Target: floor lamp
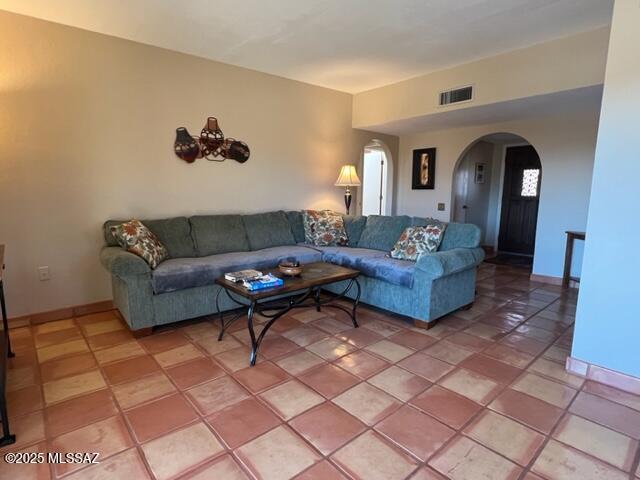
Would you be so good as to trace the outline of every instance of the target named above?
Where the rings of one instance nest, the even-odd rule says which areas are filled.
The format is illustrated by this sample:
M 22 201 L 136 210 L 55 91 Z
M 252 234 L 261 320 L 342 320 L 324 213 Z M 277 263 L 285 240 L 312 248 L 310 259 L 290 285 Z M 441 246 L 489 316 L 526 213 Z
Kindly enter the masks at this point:
M 346 214 L 349 215 L 352 198 L 350 187 L 355 186 L 360 186 L 361 184 L 360 180 L 357 174 L 356 169 L 354 165 L 345 165 L 341 167 L 341 169 L 337 181 L 335 182 L 335 186 L 345 187 L 345 195 L 344 197 L 346 210 Z

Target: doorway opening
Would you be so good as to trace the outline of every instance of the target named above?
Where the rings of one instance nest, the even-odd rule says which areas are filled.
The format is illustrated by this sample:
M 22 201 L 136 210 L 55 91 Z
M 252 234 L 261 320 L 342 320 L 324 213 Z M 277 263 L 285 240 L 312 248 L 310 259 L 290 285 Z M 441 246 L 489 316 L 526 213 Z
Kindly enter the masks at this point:
M 392 170 L 391 160 L 386 147 L 380 141 L 373 141 L 365 147 L 363 156 L 362 181 L 362 196 L 361 201 L 362 211 L 362 215 L 387 215 L 391 214 L 391 186 Z
M 532 257 L 534 253 L 541 177 L 541 164 L 538 154 L 531 145 L 506 147 L 500 226 L 498 242 L 498 251 L 507 253 Z
M 481 137 L 469 145 L 462 154 L 454 171 L 453 186 L 453 221 L 464 223 L 473 223 L 481 229 L 481 244 L 490 255 L 487 261 L 531 268 L 533 261 L 542 170 L 540 159 L 534 147 L 522 137 L 508 133 L 497 133 Z

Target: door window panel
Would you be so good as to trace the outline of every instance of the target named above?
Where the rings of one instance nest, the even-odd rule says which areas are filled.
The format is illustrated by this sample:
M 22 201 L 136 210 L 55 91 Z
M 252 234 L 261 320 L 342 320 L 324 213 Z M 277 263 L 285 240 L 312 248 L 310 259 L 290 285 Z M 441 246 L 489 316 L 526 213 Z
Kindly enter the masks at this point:
M 537 197 L 538 193 L 538 188 L 540 169 L 523 169 L 522 185 L 520 195 L 523 197 Z

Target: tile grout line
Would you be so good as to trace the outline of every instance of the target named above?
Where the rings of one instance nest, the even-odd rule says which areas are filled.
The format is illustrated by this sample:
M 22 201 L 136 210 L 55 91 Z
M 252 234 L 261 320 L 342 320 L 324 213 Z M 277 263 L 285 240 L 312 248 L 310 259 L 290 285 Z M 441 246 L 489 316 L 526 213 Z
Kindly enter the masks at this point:
M 202 414 L 200 410 L 186 393 L 185 391 L 218 379 L 208 379 L 207 381 L 191 386 L 183 391 L 175 382 L 173 378 L 166 372 L 167 368 L 158 364 L 161 371 L 168 379 L 177 391 L 164 395 L 162 395 L 136 405 L 129 410 L 143 406 L 176 394 L 183 398 L 194 411 L 197 417 L 194 421 L 172 428 L 167 431 L 144 442 L 139 443 L 141 450 L 143 443 L 150 442 L 167 435 L 200 423 L 203 423 L 222 447 L 222 451 L 195 465 L 190 466 L 185 470 L 177 474 L 175 478 L 181 478 L 209 465 L 212 465 L 226 454 L 232 458 L 242 471 L 246 470 L 245 465 L 240 461 L 222 438 L 221 438 L 205 418 L 211 414 Z M 170 328 L 165 332 L 158 333 L 161 334 L 179 333 L 182 336 L 208 358 L 213 361 L 222 368 L 226 375 L 231 376 L 223 365 L 219 365 L 212 356 L 207 352 L 201 352 L 205 349 L 191 338 L 184 334 L 179 328 Z M 154 356 L 142 342 L 141 346 L 145 351 L 149 355 L 157 362 Z M 195 359 L 172 365 L 170 367 L 183 365 Z M 244 386 L 239 384 L 235 379 L 233 380 L 246 390 Z M 129 424 L 128 419 L 125 414 L 125 419 Z M 247 474 L 251 473 L 247 470 Z M 152 478 L 156 478 L 154 474 Z
M 367 430 L 369 430 L 373 431 L 377 433 L 378 432 L 374 430 L 374 426 L 370 426 L 372 427 L 367 427 Z M 253 395 L 255 394 L 250 394 L 253 396 L 258 398 L 256 399 L 262 400 L 259 396 L 258 394 Z M 334 406 L 336 404 L 333 404 L 334 403 L 330 401 L 332 400 L 328 400 L 328 402 L 331 402 Z M 365 350 L 363 349 L 367 347 L 363 347 L 359 350 Z M 442 338 L 438 340 L 438 341 L 443 339 L 444 338 L 446 338 L 446 336 Z M 408 402 L 403 402 L 407 405 L 409 405 Z M 322 458 L 326 458 L 328 460 L 330 459 L 327 457 L 322 456 L 324 457 Z M 349 353 L 354 353 L 358 350 L 351 352 Z M 274 386 L 269 387 L 270 388 L 274 387 L 277 385 L 272 385 Z M 375 352 L 368 352 L 370 353 L 374 353 L 375 356 Z M 458 332 L 462 330 L 456 330 Z M 273 360 L 276 360 L 275 356 Z M 363 380 L 363 382 L 366 382 L 366 380 Z M 351 441 L 355 440 L 353 439 L 349 440 Z M 233 377 L 232 373 L 233 373 L 232 371 L 231 376 Z M 389 338 L 387 337 L 389 336 L 385 337 L 383 338 Z M 265 405 L 268 407 L 269 407 L 269 405 Z M 310 323 L 314 323 L 312 322 L 307 322 Z M 142 346 L 144 347 L 144 343 Z M 302 347 L 303 349 L 306 347 Z M 312 369 L 314 368 L 310 369 L 310 370 L 314 370 Z M 260 402 L 263 403 L 264 405 L 264 402 Z M 303 411 L 301 414 L 304 413 Z M 453 333 L 454 332 L 450 333 L 453 334 Z M 387 393 L 385 392 L 384 392 L 385 394 Z M 338 408 L 340 408 L 339 405 Z M 396 446 L 395 443 L 394 446 Z M 311 445 L 312 447 L 314 446 L 312 445 Z M 232 333 L 234 332 L 229 332 Z M 381 421 L 383 420 L 382 418 Z M 302 439 L 305 440 L 307 439 Z M 334 453 L 336 452 L 331 452 Z M 524 323 L 523 321 L 522 323 Z M 268 389 L 267 387 L 267 391 Z M 267 433 L 266 431 L 265 433 Z M 436 341 L 436 343 L 437 343 L 437 342 Z M 198 346 L 199 346 L 199 345 L 198 344 Z M 488 348 L 488 347 L 487 346 L 487 348 Z M 149 352 L 148 351 L 148 353 L 149 353 Z M 208 353 L 208 352 L 207 351 L 207 353 Z M 286 354 L 285 355 L 286 357 Z M 152 356 L 153 356 L 153 355 L 152 354 Z M 386 360 L 386 359 L 385 358 L 385 360 Z M 223 367 L 224 367 L 224 366 L 223 365 Z M 225 370 L 226 370 L 226 369 L 225 368 Z M 434 384 L 435 386 L 435 383 Z M 429 388 L 430 388 L 430 387 L 429 386 Z M 319 393 L 319 392 L 318 391 L 318 393 Z M 481 409 L 481 411 L 482 411 L 482 410 Z M 198 412 L 199 414 L 199 411 Z M 347 413 L 348 413 L 348 412 L 347 411 Z M 479 413 L 480 413 L 480 412 L 479 411 Z M 295 418 L 295 417 L 294 416 L 294 418 Z M 385 416 L 385 418 L 386 418 L 386 417 Z M 203 420 L 204 420 L 204 419 L 203 418 Z M 290 420 L 291 420 L 291 419 L 290 418 Z M 206 422 L 206 421 L 205 420 L 205 422 Z M 379 423 L 379 422 L 378 421 L 378 423 Z M 288 423 L 287 424 L 288 426 Z M 276 426 L 276 428 L 277 428 L 277 427 Z M 165 432 L 165 434 L 166 434 L 166 433 Z M 357 438 L 357 437 L 356 436 L 356 438 Z M 386 438 L 386 437 L 385 436 L 385 438 Z M 455 438 L 455 437 L 454 436 L 454 438 Z M 307 441 L 307 443 L 308 443 L 308 442 Z M 336 449 L 336 451 L 337 451 L 337 450 Z M 234 454 L 234 456 L 235 456 L 235 455 Z M 241 463 L 242 463 L 242 462 L 241 461 Z M 310 468 L 311 468 L 311 467 L 310 466 Z M 413 473 L 413 472 L 412 471 L 412 473 Z
M 472 326 L 482 322 L 478 318 L 499 309 L 504 308 L 510 304 L 518 301 L 519 298 L 530 295 L 534 291 L 538 290 L 538 287 L 526 291 L 523 291 L 521 295 L 513 298 L 505 302 L 501 301 L 498 303 L 494 304 L 493 308 L 485 312 L 481 312 L 477 317 L 470 321 L 467 319 L 461 319 L 462 323 L 457 324 L 458 326 L 447 333 L 441 337 L 437 337 L 435 342 L 433 344 L 423 348 L 415 350 L 416 349 L 410 348 L 413 352 L 411 355 L 421 352 L 425 353 L 424 350 L 457 333 L 466 333 L 466 334 L 476 336 L 472 333 L 468 333 L 465 331 Z M 494 399 L 515 382 L 523 375 L 528 372 L 527 368 L 530 368 L 530 366 L 544 356 L 544 355 L 551 347 L 557 346 L 557 342 L 564 336 L 568 330 L 572 328 L 571 324 L 565 327 L 561 333 L 555 335 L 555 339 L 552 343 L 540 342 L 546 344 L 545 348 L 538 353 L 525 367 L 521 369 L 522 371 L 519 376 L 515 378 L 508 383 L 504 383 L 502 388 L 492 397 Z M 566 415 L 568 415 L 568 410 L 577 397 L 579 393 L 583 391 L 586 382 L 583 382 L 580 388 L 576 389 L 577 392 L 572 399 L 570 403 L 563 411 L 563 415 L 556 424 L 552 430 L 549 434 L 545 434 L 545 443 L 540 447 L 538 452 L 535 454 L 530 463 L 532 464 L 537 458 L 541 452 L 548 441 L 552 438 L 553 432 L 557 428 L 559 424 Z M 407 448 L 400 445 L 385 435 L 380 433 L 375 430 L 375 426 L 379 424 L 383 419 L 380 419 L 380 421 L 376 423 L 376 425 L 370 426 L 366 426 L 365 431 L 350 440 L 345 445 L 351 442 L 363 434 L 370 430 L 378 435 L 382 435 L 388 443 L 390 443 L 392 447 L 405 453 L 411 458 L 414 458 L 411 453 Z M 514 332 L 518 328 L 522 325 L 526 323 L 532 318 L 537 315 L 542 311 L 547 309 L 552 305 L 561 301 L 563 299 L 559 296 L 545 307 L 542 307 L 533 313 L 530 314 L 516 326 L 509 330 L 505 332 L 505 336 Z M 482 405 L 480 410 L 469 419 L 460 429 L 456 429 L 454 434 L 450 440 L 456 439 L 459 435 L 465 435 L 461 431 L 474 421 L 476 417 L 482 414 L 482 412 L 489 410 L 488 405 Z M 193 404 L 186 394 L 186 389 L 184 391 L 179 388 L 177 388 L 177 391 L 183 399 L 185 398 L 189 405 L 193 406 L 197 416 L 198 416 L 199 420 L 204 421 L 204 422 L 211 431 L 213 429 L 206 420 L 204 415 L 200 414 L 200 411 Z M 220 455 L 214 456 L 206 460 L 202 463 L 192 467 L 179 474 L 184 475 L 194 471 L 210 463 L 214 463 L 217 459 L 221 458 L 223 454 L 221 453 Z M 288 352 L 280 356 L 277 356 L 267 360 L 270 363 L 277 365 L 275 362 L 282 358 L 286 358 L 287 356 L 291 355 L 295 352 L 299 352 L 308 351 L 305 347 L 300 347 L 298 344 L 298 348 L 290 352 Z M 118 412 L 122 415 L 124 419 L 132 439 L 137 446 L 141 445 L 136 439 L 135 435 L 132 434 L 131 427 L 126 416 L 124 412 L 120 407 L 119 403 L 116 399 L 116 404 L 118 408 Z M 477 351 L 473 351 L 469 350 L 472 354 L 470 356 L 474 355 L 483 354 L 490 348 L 494 345 L 500 342 L 490 339 L 492 343 Z M 167 397 L 171 395 L 176 394 L 176 392 L 172 392 L 165 395 L 161 395 L 160 397 L 156 397 L 149 400 L 141 403 L 131 408 L 136 408 L 144 405 Z M 361 352 L 366 352 L 373 355 L 378 358 L 384 358 L 385 362 L 387 359 L 378 355 L 374 352 L 370 352 L 365 350 L 366 346 L 362 346 L 364 347 L 359 347 L 355 350 L 347 354 L 351 354 Z M 532 373 L 540 376 L 549 380 L 550 381 L 566 386 L 566 384 L 553 377 L 547 377 L 545 374 L 534 371 Z M 299 382 L 298 375 L 293 375 L 286 373 L 291 377 L 283 382 L 276 384 L 270 386 L 265 389 L 265 391 L 275 387 L 281 384 L 294 379 Z M 337 367 L 342 369 L 340 366 L 335 364 L 339 359 L 335 359 L 335 360 L 316 366 L 304 372 L 305 373 L 320 367 L 323 365 L 333 365 Z M 415 397 L 421 393 L 416 394 L 412 398 L 406 401 L 400 401 L 402 406 L 406 406 L 417 410 L 423 412 L 419 409 L 409 403 Z M 202 353 L 203 347 L 197 343 L 195 339 L 188 337 L 187 341 Z M 269 405 L 265 403 L 263 399 L 259 397 L 259 393 L 254 394 L 250 392 L 250 397 L 254 398 L 271 410 L 272 410 Z M 378 372 L 366 378 L 357 377 L 359 382 L 356 385 L 363 383 L 366 383 L 370 385 L 369 380 L 380 372 Z M 172 432 L 183 428 L 187 428 L 188 426 L 197 422 L 195 419 L 194 421 L 168 431 L 163 433 L 162 436 Z M 435 385 L 439 385 L 437 382 L 448 376 L 450 374 L 445 374 L 434 382 L 429 381 L 430 385 L 421 392 L 423 392 L 431 388 Z M 222 365 L 222 370 L 229 376 L 235 380 L 234 372 L 232 371 L 224 365 Z M 336 406 L 337 408 L 341 408 L 341 407 L 333 403 L 331 399 L 327 399 L 322 395 L 323 399 L 323 403 L 319 405 L 321 405 L 325 403 L 329 403 Z M 205 357 L 210 359 L 217 363 L 215 356 L 206 351 Z M 297 416 L 278 424 L 281 425 L 287 425 L 288 428 L 292 428 L 288 422 L 297 417 Z M 376 319 L 385 322 L 394 325 L 398 322 L 392 321 L 389 319 L 381 318 L 383 319 Z M 315 447 L 308 442 L 299 434 L 296 436 L 300 438 L 307 444 L 315 451 Z M 106 383 L 109 390 L 110 395 L 113 396 L 113 392 L 111 389 L 113 385 L 108 380 Z M 163 374 L 167 375 L 167 367 L 160 365 L 160 370 Z M 105 375 L 103 366 L 98 363 L 98 368 L 104 378 Z M 148 355 L 154 357 L 153 361 L 157 363 L 155 359 L 154 355 L 149 352 L 143 344 L 142 346 L 143 348 Z M 324 332 L 328 334 L 328 338 L 336 338 L 337 333 Z M 326 459 L 329 463 L 332 464 L 328 454 L 327 456 L 320 454 L 321 459 Z M 399 362 L 394 362 L 387 365 L 385 369 L 391 366 L 398 366 L 399 368 L 403 368 L 396 364 Z M 450 372 L 454 372 L 461 368 L 458 364 L 453 365 L 453 370 Z M 418 470 L 422 465 L 426 465 L 429 459 L 424 462 L 418 461 Z M 235 460 L 236 458 L 232 450 L 225 448 L 225 452 L 229 452 Z M 177 386 L 171 377 L 169 377 L 169 380 L 175 389 Z M 150 468 L 146 463 L 145 458 L 143 454 L 141 454 L 143 461 L 145 461 L 145 464 L 148 470 Z M 242 344 L 237 348 L 244 348 L 246 345 L 241 340 L 240 344 Z M 44 383 L 40 381 L 41 393 L 45 393 L 42 391 Z M 383 339 L 388 339 L 394 335 L 388 335 L 383 337 Z M 83 335 L 83 339 L 87 340 L 83 329 L 81 329 Z M 184 364 L 189 362 L 186 362 L 181 362 L 175 365 L 175 366 Z M 343 447 L 343 445 L 330 454 L 331 455 Z M 525 335 L 529 338 L 532 338 L 538 341 L 537 337 L 533 337 Z M 221 445 L 226 446 L 225 441 L 220 441 Z M 501 360 L 496 358 L 490 357 L 494 359 L 493 360 L 501 362 Z M 410 331 L 410 327 L 404 327 L 406 331 Z M 93 349 L 90 350 L 95 359 L 95 355 Z M 302 325 L 312 324 L 315 322 L 308 322 Z M 32 336 L 31 343 L 35 343 L 35 340 Z M 414 475 L 416 473 L 414 469 L 410 475 Z M 217 432 L 213 431 L 214 436 L 218 438 L 216 433 Z M 301 412 L 298 416 L 303 414 L 309 410 L 309 409 L 304 412 Z M 312 467 L 318 463 L 317 462 L 308 468 L 314 468 Z M 387 391 L 381 390 L 381 391 L 388 395 Z M 638 459 L 637 457 L 633 462 L 637 463 Z M 300 472 L 299 471 L 298 475 L 302 473 L 307 470 L 304 470 Z M 457 344 L 456 345 L 464 349 L 466 348 Z M 40 363 L 38 361 L 39 368 L 39 372 L 41 367 Z M 477 337 L 481 339 L 488 340 L 483 337 Z M 438 454 L 435 452 L 430 458 Z M 487 448 L 492 451 L 490 448 L 483 445 L 484 448 Z M 179 333 L 184 336 L 184 331 Z M 440 423 L 442 423 L 438 419 L 434 419 Z M 510 365 L 509 363 L 503 362 L 506 365 Z M 305 384 L 306 387 L 310 387 L 313 390 L 313 388 Z M 415 375 L 413 372 L 409 372 L 410 374 Z M 504 382 L 497 382 L 496 383 L 501 384 Z M 374 386 L 372 387 L 378 389 L 378 387 Z M 241 461 L 241 467 L 244 466 Z M 389 418 L 388 417 L 387 415 L 384 419 Z M 122 359 L 123 362 L 127 359 Z M 541 329 L 546 330 L 545 327 Z M 35 349 L 36 353 L 37 355 L 37 349 Z M 434 418 L 436 417 L 431 417 L 429 414 L 430 418 Z M 633 469 L 631 475 L 633 476 Z M 178 330 L 177 328 L 172 331 Z M 153 438 L 159 438 L 159 436 Z M 456 318 L 461 318 L 459 317 L 453 317 Z M 116 362 L 110 362 L 113 363 L 118 363 Z M 76 317 L 74 317 L 75 322 Z M 552 330 L 551 332 L 555 334 Z M 458 394 L 454 392 L 457 396 Z M 528 469 L 524 471 L 525 473 Z M 343 341 L 339 339 L 337 340 Z M 516 349 L 514 350 L 520 351 Z M 346 371 L 349 373 L 347 369 Z M 389 414 L 392 415 L 393 413 Z M 44 400 L 44 394 L 43 397 Z
M 464 432 L 465 429 L 473 423 L 486 411 L 491 411 L 488 406 L 490 402 L 485 405 L 479 404 L 482 407 L 466 421 L 459 429 L 455 429 L 455 434 L 437 450 L 424 462 L 426 465 L 441 452 L 445 451 L 449 445 L 453 443 L 458 438 L 461 436 L 467 438 L 496 454 L 522 469 L 524 473 L 524 468 L 509 458 L 485 445 L 467 436 Z M 503 392 L 519 378 L 526 373 L 526 369 L 524 367 L 521 374 L 509 383 L 504 385 L 497 394 L 493 396 L 493 401 Z M 541 352 L 529 362 L 528 366 L 534 363 L 536 359 L 540 357 L 546 350 L 546 349 Z M 478 355 L 494 345 L 490 345 L 477 352 L 473 353 Z M 510 417 L 506 417 L 527 428 L 532 428 L 523 424 L 517 420 Z M 521 322 L 519 324 L 524 324 L 528 319 L 537 314 L 536 312 L 529 317 Z M 506 303 L 505 306 L 521 297 L 516 297 L 516 298 Z M 455 369 L 448 374 L 445 374 L 441 379 L 446 377 L 455 371 Z M 510 333 L 520 326 L 516 327 L 505 333 L 505 334 Z M 536 459 L 538 455 L 535 455 L 530 462 Z M 481 315 L 480 316 L 491 313 L 491 310 Z M 464 368 L 457 365 L 454 366 L 457 368 Z M 481 323 L 479 320 L 472 324 Z M 459 395 L 456 391 L 452 393 Z M 449 391 L 445 386 L 440 388 L 444 388 Z M 440 384 L 434 383 L 435 386 Z M 543 310 L 544 308 L 538 311 L 538 312 Z M 423 412 L 428 414 L 430 412 Z M 541 434 L 545 437 L 547 435 Z M 496 361 L 500 361 L 497 358 Z M 534 428 L 533 431 L 537 431 Z
M 81 327 L 81 332 L 95 361 L 99 371 L 104 380 L 112 400 L 118 411 L 118 415 L 122 420 L 133 443 L 139 458 L 143 463 L 151 479 L 156 478 L 148 462 L 136 437 L 118 400 L 103 369 L 103 365 L 99 362 L 94 350 L 89 346 L 85 331 Z M 127 450 L 126 449 L 106 458 L 108 459 Z M 82 471 L 87 469 L 91 466 L 85 466 L 77 471 Z M 77 317 L 74 317 L 74 321 L 77 321 Z M 93 422 L 88 425 L 91 425 L 96 422 Z M 83 428 L 86 426 L 78 427 Z

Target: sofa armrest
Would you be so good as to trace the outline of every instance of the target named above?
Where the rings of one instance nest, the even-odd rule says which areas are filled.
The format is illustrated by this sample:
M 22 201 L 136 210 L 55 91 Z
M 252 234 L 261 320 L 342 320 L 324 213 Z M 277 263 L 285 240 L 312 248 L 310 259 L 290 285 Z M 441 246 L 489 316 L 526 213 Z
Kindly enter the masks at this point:
M 119 247 L 103 247 L 100 253 L 100 260 L 102 264 L 110 273 L 119 277 L 124 277 L 134 275 L 149 273 L 151 270 L 145 260 L 138 256 L 126 251 Z
M 480 248 L 457 248 L 449 250 L 422 255 L 418 260 L 416 266 L 417 269 L 427 274 L 429 278 L 435 279 L 474 267 L 481 263 L 484 257 L 484 251 Z

